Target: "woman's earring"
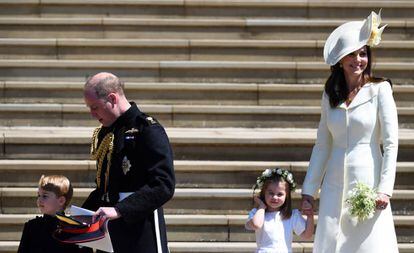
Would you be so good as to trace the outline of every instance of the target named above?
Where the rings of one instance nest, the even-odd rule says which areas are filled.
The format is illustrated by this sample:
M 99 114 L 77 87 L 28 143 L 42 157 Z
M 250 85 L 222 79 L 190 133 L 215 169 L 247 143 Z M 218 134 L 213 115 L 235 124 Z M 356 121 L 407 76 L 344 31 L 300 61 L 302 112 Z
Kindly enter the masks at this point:
M 343 68 L 343 66 L 341 62 L 339 65 L 340 68 Z

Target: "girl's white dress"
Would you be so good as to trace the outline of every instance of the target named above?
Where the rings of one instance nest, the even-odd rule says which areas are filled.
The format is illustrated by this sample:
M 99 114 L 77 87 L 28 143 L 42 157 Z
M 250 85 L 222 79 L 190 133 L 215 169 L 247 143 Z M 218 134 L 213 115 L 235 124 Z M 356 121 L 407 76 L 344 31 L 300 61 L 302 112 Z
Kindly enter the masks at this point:
M 294 209 L 292 212 L 292 216 L 288 219 L 284 220 L 283 221 L 279 211 L 273 212 L 265 212 L 265 217 L 264 224 L 262 228 L 255 231 L 256 239 L 257 246 L 256 253 L 291 253 L 292 251 L 293 231 L 299 236 L 305 230 L 306 226 L 306 222 L 299 211 L 300 210 Z M 248 221 L 252 219 L 257 210 L 256 207 L 249 212 Z

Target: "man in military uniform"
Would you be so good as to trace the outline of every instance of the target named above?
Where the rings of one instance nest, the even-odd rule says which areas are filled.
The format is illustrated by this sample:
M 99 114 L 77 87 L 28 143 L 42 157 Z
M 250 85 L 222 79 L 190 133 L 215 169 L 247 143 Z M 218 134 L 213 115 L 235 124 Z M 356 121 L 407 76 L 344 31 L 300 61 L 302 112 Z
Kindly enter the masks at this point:
M 135 252 L 152 253 L 168 253 L 166 231 L 162 205 L 172 198 L 175 187 L 175 181 L 172 150 L 164 128 L 153 118 L 141 112 L 135 103 L 129 103 L 125 95 L 122 82 L 114 74 L 101 72 L 88 79 L 84 88 L 84 100 L 92 115 L 103 125 L 94 131 L 91 149 L 92 158 L 96 160 L 97 171 L 96 180 L 97 187 L 89 196 L 83 205 L 86 209 L 96 210 L 95 217 L 109 219 L 109 231 L 115 253 L 131 253 Z

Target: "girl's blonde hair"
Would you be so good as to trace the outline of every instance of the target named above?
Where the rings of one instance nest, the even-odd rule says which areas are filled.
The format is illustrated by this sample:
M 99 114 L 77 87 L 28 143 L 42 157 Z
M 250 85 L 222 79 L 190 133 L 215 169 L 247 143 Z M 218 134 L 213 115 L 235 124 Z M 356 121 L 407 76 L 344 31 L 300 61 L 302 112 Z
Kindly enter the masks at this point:
M 42 189 L 43 190 L 53 192 L 57 197 L 61 197 L 61 196 L 65 197 L 66 202 L 65 200 L 64 208 L 66 208 L 72 199 L 73 193 L 73 188 L 68 178 L 62 175 L 50 175 L 48 176 L 42 175 L 39 181 L 38 187 Z

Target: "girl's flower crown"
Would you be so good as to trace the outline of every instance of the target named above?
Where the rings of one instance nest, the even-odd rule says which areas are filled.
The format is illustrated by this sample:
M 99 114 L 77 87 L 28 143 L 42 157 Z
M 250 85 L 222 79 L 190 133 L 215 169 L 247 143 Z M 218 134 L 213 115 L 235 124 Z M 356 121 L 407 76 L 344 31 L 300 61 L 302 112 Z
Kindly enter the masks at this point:
M 260 175 L 262 176 L 257 177 L 256 183 L 253 188 L 253 189 L 257 189 L 257 188 L 261 189 L 265 181 L 272 178 L 276 175 L 278 175 L 282 177 L 285 181 L 289 183 L 290 187 L 291 190 L 295 190 L 296 186 L 296 182 L 294 181 L 293 174 L 287 170 L 285 169 L 278 168 L 275 168 L 271 169 L 267 169 Z

